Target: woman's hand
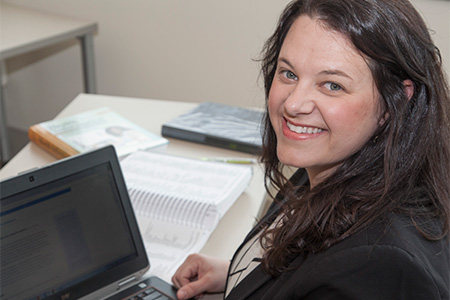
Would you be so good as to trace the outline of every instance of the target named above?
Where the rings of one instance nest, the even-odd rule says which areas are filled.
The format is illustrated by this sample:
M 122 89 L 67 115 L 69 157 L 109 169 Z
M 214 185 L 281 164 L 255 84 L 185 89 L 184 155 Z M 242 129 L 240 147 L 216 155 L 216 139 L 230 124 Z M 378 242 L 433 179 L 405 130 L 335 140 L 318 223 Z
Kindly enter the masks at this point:
M 178 288 L 177 297 L 181 300 L 192 298 L 190 297 L 200 296 L 205 292 L 215 293 L 224 291 L 225 287 L 227 274 L 230 262 L 226 260 L 219 259 L 199 254 L 194 254 L 189 256 L 186 260 L 178 269 L 172 278 L 174 286 Z

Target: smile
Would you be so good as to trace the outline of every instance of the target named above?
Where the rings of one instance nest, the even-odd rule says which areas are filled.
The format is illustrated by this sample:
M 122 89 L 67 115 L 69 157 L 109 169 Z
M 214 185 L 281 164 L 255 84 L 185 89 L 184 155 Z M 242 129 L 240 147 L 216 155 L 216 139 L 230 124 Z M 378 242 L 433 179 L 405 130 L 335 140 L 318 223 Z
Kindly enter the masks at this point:
M 323 129 L 319 128 L 310 127 L 302 126 L 296 126 L 288 122 L 286 122 L 287 124 L 287 126 L 290 130 L 300 134 L 314 134 L 319 133 L 323 131 Z

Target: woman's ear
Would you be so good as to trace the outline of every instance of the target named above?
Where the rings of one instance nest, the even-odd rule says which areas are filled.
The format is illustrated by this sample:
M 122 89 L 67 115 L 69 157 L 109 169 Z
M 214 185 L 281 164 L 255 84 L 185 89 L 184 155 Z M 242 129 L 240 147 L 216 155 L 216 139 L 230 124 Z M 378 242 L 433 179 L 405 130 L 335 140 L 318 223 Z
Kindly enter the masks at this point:
M 407 79 L 403 81 L 403 86 L 406 96 L 407 94 L 408 100 L 412 100 L 411 99 L 414 93 L 414 85 L 412 81 L 408 79 Z

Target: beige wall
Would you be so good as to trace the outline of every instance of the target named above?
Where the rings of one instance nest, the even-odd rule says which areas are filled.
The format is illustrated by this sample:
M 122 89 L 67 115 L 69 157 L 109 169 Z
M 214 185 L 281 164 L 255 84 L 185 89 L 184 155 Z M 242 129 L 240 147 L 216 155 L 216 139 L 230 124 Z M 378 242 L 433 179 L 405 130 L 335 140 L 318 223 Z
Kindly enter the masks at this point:
M 204 101 L 220 102 L 246 106 L 257 106 L 263 103 L 262 85 L 259 80 L 259 64 L 255 62 L 264 41 L 273 30 L 279 13 L 290 0 L 85 0 L 2 0 L 2 1 L 98 22 L 99 29 L 94 41 L 95 45 L 98 92 L 102 94 L 199 102 Z M 8 83 L 5 94 L 9 125 L 24 130 L 32 124 L 52 118 L 78 94 L 83 90 L 81 76 L 80 53 L 78 45 L 74 41 L 7 60 L 6 64 L 8 73 Z M 430 27 L 436 32 L 434 38 L 442 52 L 448 73 L 450 74 L 450 1 L 440 0 L 412 0 L 417 8 L 422 11 Z

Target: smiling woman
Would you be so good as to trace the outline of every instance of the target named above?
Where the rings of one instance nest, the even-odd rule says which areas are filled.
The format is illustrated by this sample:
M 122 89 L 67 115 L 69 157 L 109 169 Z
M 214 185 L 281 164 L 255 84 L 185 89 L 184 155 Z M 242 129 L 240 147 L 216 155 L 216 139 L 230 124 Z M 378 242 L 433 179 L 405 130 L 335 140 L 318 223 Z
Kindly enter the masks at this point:
M 293 1 L 281 17 L 279 27 L 266 45 L 263 70 L 268 101 L 263 160 L 266 164 L 266 175 L 281 190 L 277 198 L 281 205 L 282 225 L 272 228 L 264 226 L 261 240 L 264 251 L 262 265 L 268 273 L 278 277 L 290 265 L 291 257 L 298 255 L 305 257 L 332 251 L 362 234 L 371 239 L 373 226 L 385 234 L 372 236 L 380 242 L 368 247 L 374 249 L 384 243 L 406 251 L 415 258 L 429 255 L 435 265 L 428 272 L 445 284 L 441 287 L 429 286 L 442 294 L 437 299 L 449 297 L 449 253 L 448 240 L 450 216 L 450 181 L 449 88 L 443 74 L 439 51 L 433 44 L 423 20 L 408 1 L 369 0 L 365 1 L 337 0 Z M 309 176 L 309 186 L 300 186 L 294 177 L 288 182 L 282 172 L 285 163 L 301 168 L 298 173 L 306 171 Z M 394 281 L 410 282 L 404 271 L 410 267 L 400 264 L 397 269 L 385 266 L 391 277 L 378 270 L 380 277 L 373 284 L 383 286 L 381 277 L 390 278 L 396 274 Z M 404 245 L 394 245 L 387 241 L 381 242 L 382 238 L 393 239 L 399 234 L 407 245 L 420 236 L 420 247 L 429 250 L 434 247 L 441 250 L 434 253 L 421 252 Z M 299 125 L 323 129 L 320 134 L 305 135 L 294 129 Z M 372 258 L 358 262 L 364 267 L 372 262 L 382 268 L 374 252 Z M 406 237 L 403 230 L 413 226 L 412 236 Z M 431 291 L 426 291 L 427 298 L 434 299 Z M 386 298 L 395 299 L 389 293 L 386 286 Z M 419 289 L 424 292 L 428 287 L 421 284 Z M 396 228 L 398 220 L 404 229 Z
M 181 300 L 205 292 L 225 291 L 226 300 L 245 299 L 321 299 L 450 299 L 450 102 L 449 87 L 443 74 L 439 51 L 434 45 L 422 18 L 407 0 L 294 0 L 284 11 L 275 32 L 265 45 L 262 62 L 266 96 L 266 113 L 262 160 L 265 166 L 266 182 L 275 185 L 279 190 L 269 211 L 249 234 L 229 264 L 198 255 L 190 256 L 173 277 Z M 295 166 L 298 170 L 289 180 L 283 174 L 284 166 Z
M 277 157 L 284 164 L 307 169 L 311 187 L 315 186 L 345 160 L 359 150 L 363 144 L 367 142 L 379 125 L 381 117 L 379 96 L 369 66 L 364 58 L 342 34 L 331 31 L 319 21 L 306 16 L 300 16 L 293 24 L 286 37 L 280 52 L 274 78 L 270 89 L 268 103 L 270 120 L 277 137 Z

